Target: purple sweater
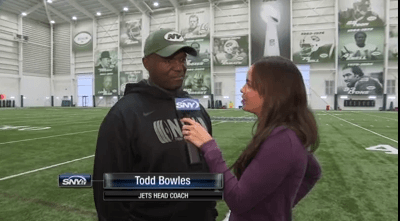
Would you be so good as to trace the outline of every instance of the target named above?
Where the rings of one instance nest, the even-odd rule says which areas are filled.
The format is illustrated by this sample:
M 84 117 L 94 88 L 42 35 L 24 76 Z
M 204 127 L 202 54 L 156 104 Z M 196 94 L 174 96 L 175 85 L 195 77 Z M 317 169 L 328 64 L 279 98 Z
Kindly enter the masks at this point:
M 214 139 L 205 143 L 201 149 L 208 164 L 211 173 L 224 173 L 224 199 L 231 211 L 230 221 L 288 221 L 292 219 L 292 208 L 310 191 L 321 176 L 321 169 L 317 161 L 312 154 L 308 153 L 297 136 L 294 131 L 281 127 L 277 127 L 262 145 L 259 151 L 242 175 L 240 181 L 231 173 L 222 157 L 221 152 Z

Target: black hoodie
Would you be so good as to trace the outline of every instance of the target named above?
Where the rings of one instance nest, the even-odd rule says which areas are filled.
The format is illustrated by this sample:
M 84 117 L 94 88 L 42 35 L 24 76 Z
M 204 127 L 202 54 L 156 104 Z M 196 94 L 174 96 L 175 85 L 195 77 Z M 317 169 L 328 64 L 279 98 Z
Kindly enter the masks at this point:
M 145 80 L 135 84 L 127 84 L 124 97 L 117 102 L 110 110 L 101 124 L 98 136 L 94 165 L 93 180 L 103 180 L 103 173 L 141 173 L 145 172 L 154 173 L 175 173 L 210 172 L 202 155 L 202 164 L 190 166 L 185 143 L 182 136 L 180 116 L 176 109 L 175 97 L 185 98 L 189 97 L 187 93 L 179 89 L 175 93 L 164 90 Z M 95 204 L 100 221 L 120 220 L 141 221 L 214 221 L 217 215 L 216 202 L 114 202 L 103 202 L 103 182 L 93 182 Z M 201 111 L 193 112 L 189 115 L 207 128 L 212 135 L 210 117 L 201 105 Z

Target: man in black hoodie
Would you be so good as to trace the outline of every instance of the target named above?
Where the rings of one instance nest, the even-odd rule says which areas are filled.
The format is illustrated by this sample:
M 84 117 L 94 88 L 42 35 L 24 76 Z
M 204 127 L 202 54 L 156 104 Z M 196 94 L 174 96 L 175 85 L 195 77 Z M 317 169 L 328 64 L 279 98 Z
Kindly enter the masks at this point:
M 180 34 L 170 29 L 163 29 L 150 34 L 145 43 L 143 65 L 149 72 L 150 78 L 135 84 L 127 84 L 124 96 L 111 109 L 103 121 L 99 131 L 95 156 L 93 180 L 103 180 L 103 173 L 141 173 L 145 172 L 152 173 L 206 173 L 210 171 L 202 155 L 200 164 L 190 165 L 185 142 L 182 135 L 180 117 L 176 109 L 175 98 L 189 98 L 188 93 L 184 92 L 182 87 L 186 73 L 186 59 L 187 53 L 196 57 L 197 53 L 192 47 L 185 46 L 184 40 Z M 173 201 L 165 202 L 107 202 L 103 200 L 103 182 L 94 182 L 93 186 L 95 203 L 99 221 L 119 220 L 142 221 L 213 221 L 217 218 L 216 202 L 177 202 Z M 200 111 L 190 113 L 191 117 L 200 123 L 212 134 L 211 121 L 203 106 Z

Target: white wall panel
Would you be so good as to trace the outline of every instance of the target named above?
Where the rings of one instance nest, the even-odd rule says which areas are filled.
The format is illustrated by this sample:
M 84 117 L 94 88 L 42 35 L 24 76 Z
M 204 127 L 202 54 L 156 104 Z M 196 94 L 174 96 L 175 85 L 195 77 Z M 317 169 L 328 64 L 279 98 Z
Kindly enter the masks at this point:
M 118 16 L 111 16 L 113 17 L 108 17 L 100 19 L 97 22 L 97 49 L 108 49 L 112 48 L 119 47 L 118 43 L 119 33 L 118 34 L 119 26 L 119 21 Z
M 15 100 L 16 104 L 15 102 L 16 107 L 20 107 L 19 85 L 19 79 L 17 78 L 9 78 L 1 76 L 0 77 L 0 94 L 4 94 L 6 95 L 6 99 Z M 14 99 L 10 98 L 13 97 L 14 97 Z
M 63 24 L 57 25 L 54 28 L 54 75 L 70 75 L 71 70 L 70 68 L 71 60 L 70 62 L 71 54 L 71 46 L 70 25 L 68 22 L 67 24 Z
M 176 30 L 176 19 L 175 12 L 171 10 L 171 11 L 158 12 L 151 15 L 150 20 L 150 33 L 154 33 L 153 32 L 162 28 L 165 29 L 169 28 L 175 30 Z
M 236 2 L 225 2 L 227 3 L 222 2 L 214 6 L 214 36 L 230 36 L 247 35 L 249 31 L 248 3 L 247 5 L 242 1 L 238 1 Z
M 68 76 L 55 76 L 54 81 L 54 106 L 61 106 L 61 103 L 64 96 L 68 96 L 69 98 L 72 94 L 71 83 L 70 77 Z M 74 103 L 76 102 L 75 100 Z
M 322 99 L 321 96 L 327 95 L 325 93 L 325 81 L 334 81 L 335 79 L 335 75 L 330 71 L 312 71 L 311 69 L 310 74 L 310 82 L 311 94 L 309 97 L 309 103 L 312 109 L 316 110 L 317 109 L 326 109 L 326 106 L 329 105 L 333 108 L 334 106 L 334 97 L 333 95 L 329 95 L 326 99 Z
M 23 53 L 23 70 L 24 74 L 30 75 L 45 76 L 50 76 L 50 63 L 51 61 L 50 56 L 51 56 L 50 49 L 50 26 L 37 21 L 32 20 L 24 17 L 23 22 L 23 34 L 29 37 L 28 43 L 24 44 Z
M 217 74 L 214 79 L 214 82 L 222 82 L 222 95 L 220 96 L 214 96 L 214 100 L 220 100 L 222 101 L 222 105 L 226 105 L 228 108 L 228 105 L 230 101 L 234 102 L 235 100 L 235 86 L 236 82 L 235 77 L 235 71 L 234 71 L 230 74 Z M 224 96 L 228 96 L 230 98 L 224 98 Z
M 34 107 L 47 106 L 51 106 L 51 100 L 46 98 L 48 98 L 51 96 L 50 93 L 50 78 L 48 77 L 26 76 L 24 76 L 21 81 L 21 89 L 22 95 L 27 98 L 25 99 L 24 100 L 24 107 Z
M 18 31 L 18 19 L 17 15 L 4 11 L 0 10 L 0 74 L 9 74 L 18 75 L 18 69 L 19 71 L 18 62 L 18 53 L 19 43 L 14 40 L 14 36 Z
M 398 24 L 398 0 L 390 0 L 390 24 Z

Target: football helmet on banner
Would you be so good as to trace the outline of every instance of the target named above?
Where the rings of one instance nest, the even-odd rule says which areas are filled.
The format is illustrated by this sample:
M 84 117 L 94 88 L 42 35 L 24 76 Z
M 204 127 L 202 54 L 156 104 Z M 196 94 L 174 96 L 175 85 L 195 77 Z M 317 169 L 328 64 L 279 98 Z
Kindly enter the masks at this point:
M 317 51 L 321 45 L 321 41 L 319 37 L 314 35 L 310 36 L 305 36 L 300 42 L 301 52 L 300 50 L 300 55 L 306 57 L 310 56 L 313 52 Z

